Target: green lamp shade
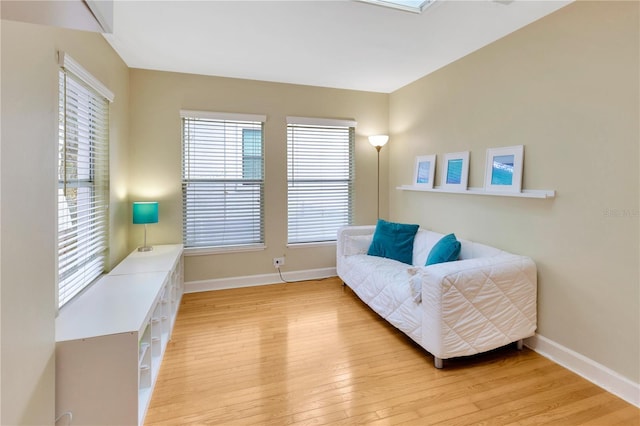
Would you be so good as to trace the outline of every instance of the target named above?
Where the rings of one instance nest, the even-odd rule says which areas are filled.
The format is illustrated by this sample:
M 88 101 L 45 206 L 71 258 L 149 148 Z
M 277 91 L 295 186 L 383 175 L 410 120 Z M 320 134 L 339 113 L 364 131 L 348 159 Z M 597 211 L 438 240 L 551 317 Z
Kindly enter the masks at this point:
M 133 202 L 133 224 L 145 224 L 158 223 L 158 202 Z

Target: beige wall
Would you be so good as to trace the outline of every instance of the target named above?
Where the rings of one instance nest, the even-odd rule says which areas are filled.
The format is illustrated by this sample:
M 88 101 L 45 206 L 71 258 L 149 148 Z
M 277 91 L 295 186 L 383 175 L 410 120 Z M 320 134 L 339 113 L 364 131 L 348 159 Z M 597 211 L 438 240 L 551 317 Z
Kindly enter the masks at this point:
M 356 130 L 356 153 L 355 223 L 376 223 L 376 151 L 367 141 L 367 135 L 387 132 L 388 114 L 388 95 L 372 93 L 232 79 L 132 69 L 130 73 L 131 97 L 130 169 L 129 202 L 154 199 L 160 202 L 160 223 L 148 226 L 148 239 L 151 244 L 182 242 L 181 155 L 181 124 L 179 114 L 180 109 L 224 112 L 266 114 L 265 133 L 265 225 L 266 251 L 221 254 L 187 257 L 185 261 L 185 281 L 193 281 L 238 276 L 273 273 L 272 257 L 286 256 L 284 271 L 305 270 L 335 266 L 335 246 L 291 249 L 286 248 L 287 205 L 286 146 L 286 115 L 355 119 L 358 123 Z M 141 244 L 143 227 L 130 225 L 130 249 Z M 381 159 L 385 171 L 387 153 L 383 150 Z M 386 187 L 386 173 L 381 176 L 382 182 Z
M 116 94 L 116 99 L 111 108 L 111 259 L 114 264 L 126 255 L 127 228 L 128 219 L 126 207 L 126 146 L 128 134 L 128 69 L 99 34 L 46 27 L 3 20 L 1 30 L 1 108 L 2 118 L 1 141 L 1 189 L 2 209 L 1 224 L 1 353 L 2 425 L 25 424 L 53 424 L 55 416 L 54 409 L 54 321 L 57 302 L 55 285 L 57 124 L 58 79 L 57 50 L 64 50 L 91 72 Z
M 639 30 L 637 2 L 577 2 L 390 95 L 390 216 L 397 221 L 414 222 L 441 232 L 454 232 L 460 237 L 482 242 L 534 258 L 539 268 L 539 334 L 607 366 L 637 383 L 640 379 L 639 231 Z M 556 199 L 542 200 L 400 191 L 393 188 L 411 182 L 414 156 L 436 153 L 440 162 L 444 153 L 471 150 L 469 187 L 483 187 L 486 148 L 524 144 L 525 150 L 523 188 L 557 190 Z M 438 164 L 436 182 L 440 182 L 442 164 Z

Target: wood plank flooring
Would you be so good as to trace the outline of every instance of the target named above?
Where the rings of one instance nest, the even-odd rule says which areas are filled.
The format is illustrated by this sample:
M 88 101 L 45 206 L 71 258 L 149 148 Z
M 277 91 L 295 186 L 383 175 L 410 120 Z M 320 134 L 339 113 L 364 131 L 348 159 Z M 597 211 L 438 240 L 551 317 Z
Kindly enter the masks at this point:
M 375 314 L 335 277 L 326 280 L 189 294 L 184 295 L 171 342 L 168 347 L 145 421 L 145 425 L 285 425 L 366 424 L 467 425 L 471 424 L 502 425 L 640 425 L 640 410 L 526 348 L 521 352 L 511 346 L 477 356 L 446 361 L 444 370 L 434 369 L 432 356 Z

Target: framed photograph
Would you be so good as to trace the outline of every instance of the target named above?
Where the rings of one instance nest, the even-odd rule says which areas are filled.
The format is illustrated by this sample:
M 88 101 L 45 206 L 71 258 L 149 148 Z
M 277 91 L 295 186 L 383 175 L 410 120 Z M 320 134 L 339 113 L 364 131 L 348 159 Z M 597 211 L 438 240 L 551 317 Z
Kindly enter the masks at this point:
M 523 145 L 499 148 L 492 148 L 487 150 L 484 188 L 486 191 L 495 192 L 521 192 L 523 165 L 523 157 L 524 149 Z
M 414 175 L 413 185 L 418 186 L 423 188 L 427 188 L 432 189 L 434 184 L 433 181 L 434 181 L 436 162 L 436 155 L 435 154 L 431 155 L 420 156 L 416 157 L 416 162 L 415 166 Z
M 444 168 L 442 177 L 441 186 L 444 189 L 451 190 L 464 191 L 467 189 L 469 164 L 469 151 L 464 152 L 450 153 L 444 155 Z

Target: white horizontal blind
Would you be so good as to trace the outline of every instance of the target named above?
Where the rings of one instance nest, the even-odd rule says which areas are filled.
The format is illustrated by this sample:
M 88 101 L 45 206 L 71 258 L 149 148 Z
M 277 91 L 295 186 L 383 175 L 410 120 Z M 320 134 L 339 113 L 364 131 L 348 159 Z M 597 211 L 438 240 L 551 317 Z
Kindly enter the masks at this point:
M 352 200 L 354 169 L 353 155 L 355 129 L 351 126 L 301 124 L 310 120 L 289 120 L 287 135 L 288 143 L 288 244 L 334 241 L 339 227 L 351 224 L 352 214 Z
M 58 153 L 58 306 L 61 307 L 103 273 L 108 249 L 109 139 L 109 104 L 108 100 L 84 84 L 81 80 L 71 73 L 61 70 L 59 74 L 59 130 Z
M 218 247 L 264 244 L 264 174 L 263 123 L 244 116 L 239 120 L 206 118 L 214 115 L 203 114 L 191 117 L 183 115 L 183 177 L 182 181 L 183 203 L 183 239 L 185 247 Z

